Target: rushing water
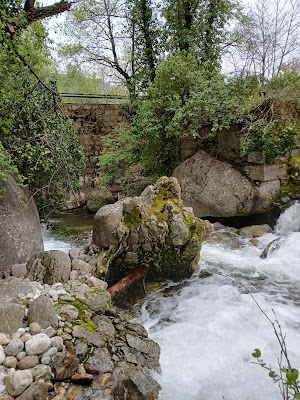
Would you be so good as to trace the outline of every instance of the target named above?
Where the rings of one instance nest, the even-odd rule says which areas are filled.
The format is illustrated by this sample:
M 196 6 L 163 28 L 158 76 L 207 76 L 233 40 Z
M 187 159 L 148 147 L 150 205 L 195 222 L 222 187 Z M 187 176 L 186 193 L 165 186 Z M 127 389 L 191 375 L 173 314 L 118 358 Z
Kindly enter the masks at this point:
M 136 305 L 137 321 L 143 324 L 149 331 L 149 336 L 160 344 L 162 373 L 156 376 L 162 387 L 160 400 L 276 400 L 281 398 L 279 390 L 269 377 L 267 371 L 252 363 L 253 359 L 251 354 L 255 348 L 259 348 L 265 362 L 276 368 L 280 350 L 271 326 L 248 293 L 248 288 L 264 311 L 273 319 L 272 310 L 273 308 L 283 329 L 286 333 L 288 350 L 291 362 L 294 367 L 300 369 L 300 205 L 298 201 L 281 215 L 275 228 L 275 234 L 268 234 L 262 237 L 258 247 L 251 244 L 249 240 L 238 237 L 233 229 L 227 229 L 214 233 L 208 241 L 203 244 L 198 271 L 188 280 L 177 284 L 170 282 L 148 295 Z M 266 259 L 261 259 L 260 255 L 267 244 L 276 238 L 281 238 L 280 246 L 269 254 Z
M 158 292 L 151 293 L 139 307 L 140 316 L 136 319 L 148 329 L 150 337 L 161 345 L 161 355 L 162 375 L 156 376 L 162 387 L 161 400 L 215 400 L 219 399 L 234 400 L 275 400 L 281 398 L 279 390 L 269 377 L 267 371 L 252 363 L 253 359 L 251 355 L 255 347 L 261 350 L 263 360 L 276 368 L 280 350 L 271 326 L 244 287 L 249 289 L 265 312 L 273 318 L 271 309 L 273 308 L 287 336 L 287 344 L 291 361 L 295 368 L 300 368 L 300 235 L 299 231 L 300 225 L 300 203 L 296 203 L 279 218 L 275 229 L 276 235 L 269 234 L 261 238 L 259 247 L 255 247 L 247 240 L 236 239 L 236 243 L 229 245 L 227 229 L 224 233 L 225 240 L 215 241 L 211 240 L 203 244 L 198 272 L 190 279 L 183 283 L 177 284 L 170 283 Z M 281 235 L 286 235 L 280 247 L 264 259 L 259 258 L 266 244 Z M 231 232 L 232 243 L 235 234 Z

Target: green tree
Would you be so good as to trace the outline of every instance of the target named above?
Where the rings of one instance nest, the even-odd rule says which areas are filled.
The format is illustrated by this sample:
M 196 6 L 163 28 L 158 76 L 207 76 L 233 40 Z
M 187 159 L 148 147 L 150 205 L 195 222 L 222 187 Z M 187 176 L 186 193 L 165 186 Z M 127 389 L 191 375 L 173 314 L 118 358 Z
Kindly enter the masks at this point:
M 53 208 L 61 205 L 68 190 L 75 187 L 79 179 L 84 159 L 81 148 L 78 143 L 72 124 L 63 111 L 55 86 L 52 82 L 45 82 L 35 71 L 43 71 L 44 66 L 49 62 L 49 53 L 47 49 L 47 34 L 41 22 L 31 24 L 33 16 L 26 20 L 26 14 L 33 12 L 34 1 L 25 1 L 25 9 L 23 9 L 20 1 L 2 3 L 0 8 L 1 16 L 1 33 L 2 50 L 0 57 L 0 153 L 1 178 L 5 180 L 10 173 L 18 173 L 20 179 L 27 185 L 38 202 L 40 208 Z M 37 10 L 36 19 L 41 19 Z

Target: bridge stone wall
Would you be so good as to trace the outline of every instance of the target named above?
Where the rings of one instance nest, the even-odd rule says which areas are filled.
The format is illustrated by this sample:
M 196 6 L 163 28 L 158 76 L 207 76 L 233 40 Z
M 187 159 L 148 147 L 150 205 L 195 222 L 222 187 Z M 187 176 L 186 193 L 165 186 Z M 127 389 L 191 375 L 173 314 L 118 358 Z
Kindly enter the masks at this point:
M 129 123 L 129 114 L 125 106 L 117 104 L 92 104 L 70 103 L 65 103 L 64 107 L 67 114 L 74 122 L 74 125 L 77 129 L 77 136 L 87 158 L 87 165 L 80 182 L 82 192 L 75 197 L 73 194 L 69 194 L 67 201 L 69 209 L 81 205 L 85 198 L 85 195 L 91 190 L 99 185 L 99 176 L 97 170 L 97 158 L 101 153 L 103 146 L 103 137 L 109 133 L 121 123 Z

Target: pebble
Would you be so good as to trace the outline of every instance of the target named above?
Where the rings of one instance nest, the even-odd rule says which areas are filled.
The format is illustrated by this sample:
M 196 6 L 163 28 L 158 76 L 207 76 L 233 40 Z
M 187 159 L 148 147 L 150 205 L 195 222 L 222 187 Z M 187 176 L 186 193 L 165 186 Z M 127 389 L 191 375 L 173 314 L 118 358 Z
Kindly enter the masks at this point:
M 33 293 L 29 293 L 26 295 L 26 299 L 33 299 L 34 296 Z
M 58 351 L 59 350 L 55 347 L 51 347 L 45 354 L 44 352 L 43 358 L 50 357 L 51 357 L 57 353 Z
M 37 355 L 44 354 L 51 346 L 51 340 L 46 334 L 40 333 L 34 336 L 25 343 L 25 348 L 28 355 Z
M 72 270 L 70 274 L 70 280 L 77 280 L 78 278 L 78 271 L 76 270 Z
M 16 357 L 19 361 L 23 359 L 25 356 L 26 358 L 26 352 L 24 351 L 19 352 L 16 356 Z
M 12 339 L 19 339 L 21 337 L 21 333 L 17 332 L 16 332 L 12 334 Z
M 52 347 L 56 348 L 59 351 L 63 351 L 64 347 L 63 339 L 59 336 L 58 336 L 51 338 L 51 343 Z
M 51 337 L 55 336 L 56 332 L 56 331 L 53 327 L 49 326 L 48 328 L 44 329 L 41 330 L 41 333 L 45 333 L 47 336 L 51 338 Z
M 49 365 L 51 360 L 51 357 L 43 357 L 41 361 L 41 364 L 45 365 Z
M 18 293 L 17 298 L 21 299 L 21 300 L 25 299 L 25 294 L 21 292 L 22 293 Z
M 58 328 L 63 328 L 65 324 L 63 321 L 59 321 L 58 326 L 60 327 Z
M 26 332 L 21 338 L 21 339 L 24 343 L 32 337 L 32 335 L 30 333 Z
M 6 347 L 5 350 L 6 355 L 9 356 L 15 356 L 19 353 L 24 349 L 24 342 L 18 338 L 13 338 Z
M 38 356 L 34 355 L 30 355 L 32 356 L 27 356 L 22 359 L 18 364 L 19 369 L 24 370 L 32 368 L 39 364 L 39 360 Z
M 29 325 L 31 334 L 34 335 L 39 334 L 41 332 L 41 328 L 39 324 L 37 322 L 33 322 Z
M 0 347 L 0 365 L 2 364 L 5 358 L 5 353 L 3 348 L 1 344 Z
M 1 333 L 0 334 L 0 345 L 6 345 L 8 343 L 8 339 L 6 335 L 7 334 Z
M 25 328 L 19 328 L 18 331 L 22 336 L 25 332 Z
M 4 361 L 3 364 L 5 367 L 10 368 L 16 368 L 16 367 L 18 363 L 18 361 L 16 357 L 12 356 L 7 356 Z

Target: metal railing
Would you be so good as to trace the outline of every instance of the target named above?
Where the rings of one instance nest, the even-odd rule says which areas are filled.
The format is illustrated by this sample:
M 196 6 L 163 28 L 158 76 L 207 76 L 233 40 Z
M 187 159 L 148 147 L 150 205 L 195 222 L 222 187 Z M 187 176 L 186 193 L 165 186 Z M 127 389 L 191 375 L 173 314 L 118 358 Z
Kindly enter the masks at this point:
M 76 98 L 95 99 L 113 99 L 111 100 L 118 99 L 128 99 L 129 97 L 130 96 L 112 95 L 107 95 L 89 94 L 82 94 L 64 93 L 60 93 L 61 97 L 66 98 L 64 97 L 72 98 Z

